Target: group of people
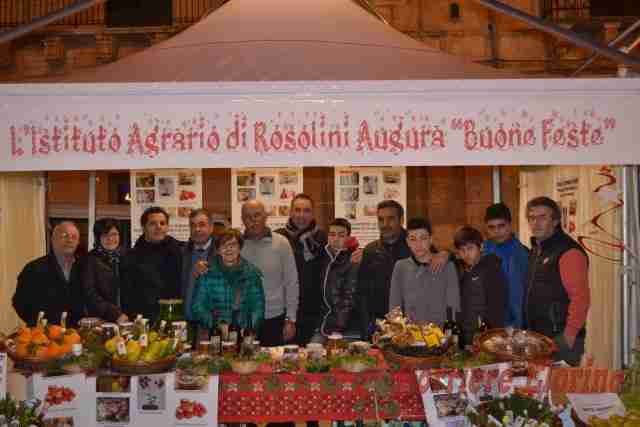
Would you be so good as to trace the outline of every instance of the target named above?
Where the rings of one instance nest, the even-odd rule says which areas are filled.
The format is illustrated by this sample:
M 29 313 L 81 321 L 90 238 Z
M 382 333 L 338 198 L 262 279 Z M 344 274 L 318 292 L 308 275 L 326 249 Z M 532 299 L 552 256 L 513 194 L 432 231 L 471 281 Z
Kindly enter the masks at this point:
M 531 251 L 514 236 L 510 209 L 500 203 L 488 206 L 485 217 L 487 240 L 478 229 L 465 226 L 454 235 L 455 253 L 437 249 L 432 245 L 433 229 L 427 218 L 411 218 L 404 229 L 404 207 L 388 199 L 376 206 L 380 238 L 361 249 L 351 234 L 351 223 L 338 217 L 323 231 L 316 222 L 312 197 L 299 193 L 291 202 L 289 221 L 283 229 L 270 230 L 264 204 L 253 199 L 242 205 L 243 233 L 231 228 L 214 231 L 211 216 L 204 208 L 190 212 L 190 241 L 181 243 L 168 234 L 169 216 L 161 207 L 149 207 L 140 218 L 143 233 L 131 249 L 121 248 L 119 223 L 112 219 L 101 219 L 94 224 L 95 248 L 80 260 L 75 257 L 80 235 L 73 222 L 62 222 L 53 229 L 50 254 L 27 264 L 19 276 L 13 306 L 24 321 L 33 325 L 40 310 L 50 319 L 58 319 L 65 310 L 73 322 L 86 315 L 120 323 L 138 314 L 154 320 L 159 315 L 159 299 L 182 298 L 185 319 L 198 329 L 207 331 L 221 321 L 256 329 L 262 346 L 273 346 L 291 342 L 303 345 L 310 342 L 324 342 L 332 332 L 369 340 L 377 320 L 397 305 L 414 320 L 444 323 L 448 306 L 457 316 L 468 341 L 479 317 L 493 327 L 527 328 L 555 339 L 559 349 L 556 357 L 577 365 L 584 350 L 585 326 L 589 306 L 588 257 L 582 247 L 560 228 L 561 211 L 554 201 L 545 197 L 533 198 L 525 207 L 532 236 Z

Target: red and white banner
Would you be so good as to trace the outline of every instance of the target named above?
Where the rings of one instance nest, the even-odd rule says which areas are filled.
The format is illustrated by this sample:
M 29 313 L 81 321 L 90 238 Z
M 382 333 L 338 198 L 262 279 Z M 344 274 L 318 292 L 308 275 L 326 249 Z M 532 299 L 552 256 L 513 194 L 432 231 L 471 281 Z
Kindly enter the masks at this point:
M 331 166 L 569 164 L 639 164 L 640 152 L 634 137 L 640 133 L 640 80 L 636 79 L 496 80 L 369 82 L 280 82 L 136 84 L 41 84 L 0 86 L 0 171 L 29 170 L 191 168 L 280 166 Z

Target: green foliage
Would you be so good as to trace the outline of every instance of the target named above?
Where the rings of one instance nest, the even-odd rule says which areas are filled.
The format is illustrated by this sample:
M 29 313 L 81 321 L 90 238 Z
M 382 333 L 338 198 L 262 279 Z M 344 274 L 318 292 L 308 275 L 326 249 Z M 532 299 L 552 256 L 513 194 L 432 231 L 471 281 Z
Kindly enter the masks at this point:
M 513 413 L 513 418 L 522 417 L 527 420 L 537 420 L 538 426 L 544 423 L 550 426 L 558 425 L 559 419 L 554 415 L 549 406 L 534 399 L 516 394 L 505 398 L 496 399 L 480 405 L 477 412 L 473 411 L 467 412 L 467 417 L 473 425 L 480 426 L 487 426 L 492 425 L 488 417 L 491 416 L 500 422 L 506 417 L 509 410 Z
M 11 422 L 18 421 L 20 427 L 29 427 L 33 426 L 40 427 L 44 426 L 43 414 L 39 413 L 40 401 L 38 401 L 34 404 L 28 404 L 25 402 L 18 402 L 8 395 L 5 399 L 0 400 L 0 416 L 4 416 L 6 424 L 11 424 Z

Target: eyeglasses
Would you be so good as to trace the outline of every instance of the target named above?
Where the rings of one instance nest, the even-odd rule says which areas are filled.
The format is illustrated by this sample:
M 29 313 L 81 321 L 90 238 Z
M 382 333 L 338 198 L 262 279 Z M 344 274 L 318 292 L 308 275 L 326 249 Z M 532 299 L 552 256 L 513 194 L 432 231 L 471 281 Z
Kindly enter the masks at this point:
M 119 238 L 120 234 L 119 232 L 110 232 L 110 233 L 102 235 L 102 238 L 110 239 L 115 238 Z
M 60 238 L 64 240 L 69 240 L 74 241 L 79 240 L 79 236 L 76 234 L 70 233 L 66 233 L 66 232 L 60 234 Z

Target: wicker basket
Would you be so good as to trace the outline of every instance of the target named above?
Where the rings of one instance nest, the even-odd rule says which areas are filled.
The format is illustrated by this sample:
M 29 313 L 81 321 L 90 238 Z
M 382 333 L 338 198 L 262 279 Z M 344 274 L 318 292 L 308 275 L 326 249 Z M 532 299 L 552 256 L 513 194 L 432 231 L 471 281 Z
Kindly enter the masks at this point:
M 172 370 L 178 358 L 174 355 L 154 362 L 148 363 L 140 361 L 132 362 L 115 358 L 111 359 L 111 366 L 113 370 L 123 374 L 142 375 L 164 373 Z
M 445 356 L 430 356 L 418 357 L 401 355 L 392 351 L 389 349 L 383 349 L 382 352 L 387 361 L 398 364 L 402 367 L 411 369 L 422 368 L 436 368 L 440 366 Z
M 552 355 L 557 351 L 557 347 L 553 340 L 541 334 L 531 331 L 527 331 L 528 336 L 536 341 L 539 348 L 535 352 L 519 354 L 501 350 L 496 350 L 491 348 L 487 345 L 488 341 L 497 336 L 505 338 L 509 336 L 504 328 L 490 329 L 474 339 L 474 347 L 483 352 L 494 355 L 498 361 L 511 361 L 518 360 L 522 361 L 529 360 L 546 360 L 551 359 Z
M 51 361 L 50 359 L 46 358 L 39 357 L 33 356 L 22 357 L 18 356 L 15 352 L 15 348 L 8 347 L 7 352 L 9 357 L 14 363 L 14 368 L 18 370 L 22 370 L 35 372 L 39 372 L 44 371 Z

